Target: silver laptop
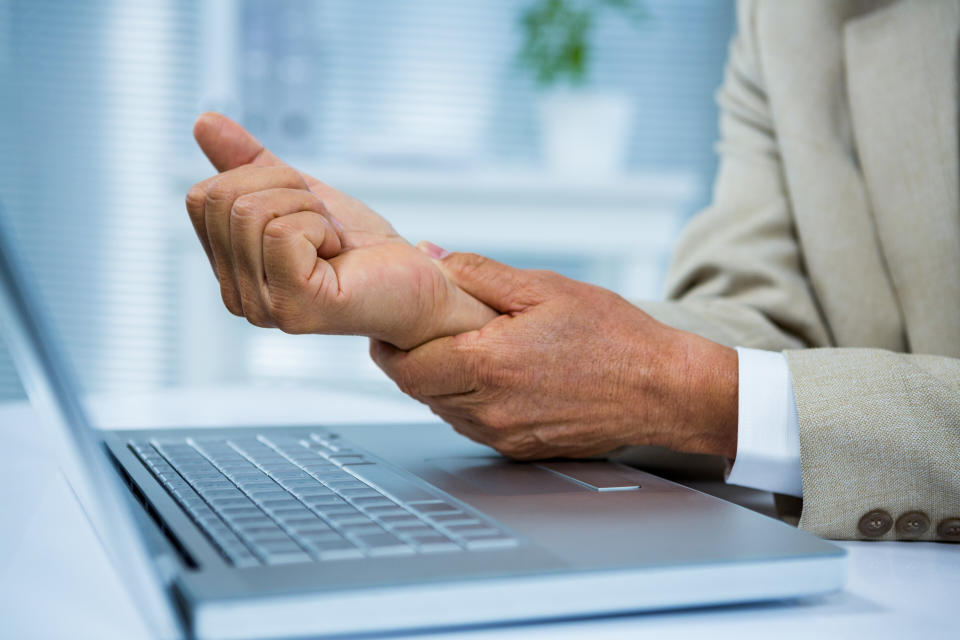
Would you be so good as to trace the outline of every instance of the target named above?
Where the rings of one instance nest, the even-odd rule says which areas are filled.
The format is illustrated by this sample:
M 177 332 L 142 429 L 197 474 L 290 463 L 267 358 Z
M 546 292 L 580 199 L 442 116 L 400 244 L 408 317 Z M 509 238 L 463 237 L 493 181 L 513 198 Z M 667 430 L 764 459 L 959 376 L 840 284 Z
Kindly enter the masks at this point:
M 11 235 L 0 227 L 0 311 L 3 333 L 30 399 L 58 447 L 61 467 L 121 576 L 157 637 L 240 638 L 364 633 L 564 618 L 797 597 L 837 590 L 844 580 L 844 552 L 836 547 L 782 523 L 627 466 L 604 461 L 511 462 L 437 424 L 149 430 L 102 432 L 92 426 L 80 402 L 75 381 L 15 253 Z

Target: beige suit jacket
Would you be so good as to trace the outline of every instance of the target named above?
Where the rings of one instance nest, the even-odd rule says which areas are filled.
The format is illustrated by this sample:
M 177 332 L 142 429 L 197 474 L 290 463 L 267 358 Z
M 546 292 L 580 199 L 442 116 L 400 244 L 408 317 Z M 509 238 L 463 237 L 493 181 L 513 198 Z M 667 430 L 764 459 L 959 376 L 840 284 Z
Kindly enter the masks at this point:
M 934 540 L 944 519 L 960 518 L 960 165 L 958 161 L 958 69 L 960 9 L 955 1 L 913 0 L 878 3 L 830 0 L 761 0 L 738 5 L 738 34 L 732 44 L 724 84 L 718 95 L 721 112 L 720 166 L 712 205 L 693 219 L 680 240 L 668 278 L 669 302 L 645 306 L 659 319 L 727 344 L 784 351 L 792 377 L 800 427 L 803 502 L 800 526 L 827 538 L 862 539 L 858 524 L 866 513 L 882 509 L 894 520 L 909 511 L 922 511 L 932 523 L 919 539 Z M 906 538 L 893 526 L 880 539 Z

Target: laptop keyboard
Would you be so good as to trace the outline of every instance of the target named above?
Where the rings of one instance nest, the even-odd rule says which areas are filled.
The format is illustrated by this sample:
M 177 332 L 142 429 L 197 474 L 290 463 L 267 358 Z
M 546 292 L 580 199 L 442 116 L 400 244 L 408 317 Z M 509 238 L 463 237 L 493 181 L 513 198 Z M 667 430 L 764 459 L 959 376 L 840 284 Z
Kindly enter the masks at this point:
M 128 445 L 233 566 L 242 567 L 385 556 L 450 553 L 510 548 L 518 541 L 482 515 L 431 492 L 330 434 L 313 434 L 308 437 L 260 435 L 231 438 L 195 438 L 131 441 Z

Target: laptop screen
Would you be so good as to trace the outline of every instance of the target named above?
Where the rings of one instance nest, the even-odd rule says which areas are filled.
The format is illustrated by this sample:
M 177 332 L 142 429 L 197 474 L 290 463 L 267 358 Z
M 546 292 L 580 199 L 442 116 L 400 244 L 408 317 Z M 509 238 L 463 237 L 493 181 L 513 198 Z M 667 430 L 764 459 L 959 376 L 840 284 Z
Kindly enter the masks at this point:
M 63 352 L 57 344 L 46 314 L 42 311 L 37 291 L 18 256 L 5 211 L 0 204 L 0 329 L 31 403 L 56 450 L 59 464 L 122 578 L 151 626 L 160 637 L 177 637 L 180 632 L 173 604 L 147 549 L 132 510 L 135 506 L 112 466 L 101 438 L 88 419 L 77 392 L 78 388 Z

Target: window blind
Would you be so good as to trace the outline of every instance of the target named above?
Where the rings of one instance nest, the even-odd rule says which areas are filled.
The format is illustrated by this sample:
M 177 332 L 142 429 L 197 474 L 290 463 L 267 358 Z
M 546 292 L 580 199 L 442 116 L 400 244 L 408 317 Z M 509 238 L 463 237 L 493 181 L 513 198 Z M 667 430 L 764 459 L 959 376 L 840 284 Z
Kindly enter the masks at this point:
M 0 193 L 42 295 L 87 390 L 117 392 L 180 384 L 271 379 L 371 381 L 376 373 L 364 357 L 364 342 L 348 338 L 285 336 L 248 327 L 225 312 L 182 209 L 185 187 L 209 173 L 190 136 L 192 120 L 204 108 L 218 108 L 243 121 L 270 146 L 294 161 L 349 168 L 375 188 L 381 171 L 397 167 L 418 173 L 428 188 L 433 176 L 506 167 L 542 168 L 534 85 L 514 60 L 521 38 L 517 17 L 528 3 L 511 0 L 449 3 L 439 0 L 211 1 L 163 0 L 0 0 L 0 78 L 5 88 L 0 104 Z M 651 0 L 645 3 L 649 17 L 637 28 L 608 15 L 598 22 L 592 86 L 617 89 L 631 96 L 635 109 L 628 156 L 631 175 L 668 170 L 688 175 L 700 195 L 665 204 L 681 219 L 706 198 L 714 167 L 715 108 L 713 102 L 732 25 L 733 2 L 709 0 Z M 501 254 L 516 263 L 586 274 L 591 256 L 572 256 L 548 246 L 533 254 L 506 247 Z M 0 349 L 0 401 L 23 394 L 5 350 Z

